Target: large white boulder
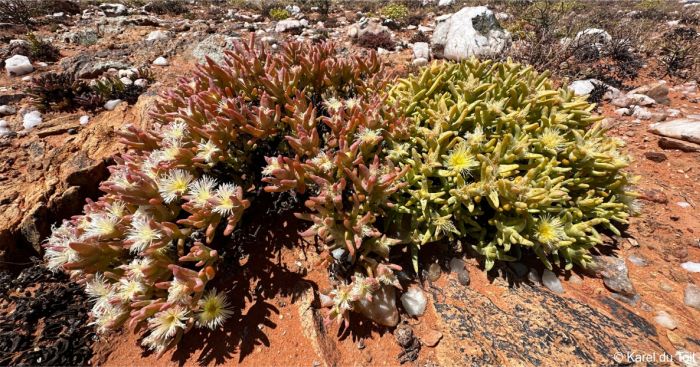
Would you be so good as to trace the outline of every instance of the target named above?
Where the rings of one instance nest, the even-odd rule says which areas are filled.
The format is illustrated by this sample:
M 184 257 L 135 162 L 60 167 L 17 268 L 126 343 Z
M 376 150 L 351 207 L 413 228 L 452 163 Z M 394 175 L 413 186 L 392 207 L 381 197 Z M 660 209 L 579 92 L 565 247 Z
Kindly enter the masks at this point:
M 510 34 L 501 27 L 493 13 L 486 6 L 466 7 L 451 15 L 438 17 L 436 26 L 431 41 L 432 47 L 436 54 L 451 60 L 460 60 L 475 56 L 490 56 L 500 54 L 510 46 L 511 40 Z
M 19 76 L 31 73 L 34 69 L 28 57 L 21 55 L 15 55 L 5 60 L 5 68 L 9 76 Z

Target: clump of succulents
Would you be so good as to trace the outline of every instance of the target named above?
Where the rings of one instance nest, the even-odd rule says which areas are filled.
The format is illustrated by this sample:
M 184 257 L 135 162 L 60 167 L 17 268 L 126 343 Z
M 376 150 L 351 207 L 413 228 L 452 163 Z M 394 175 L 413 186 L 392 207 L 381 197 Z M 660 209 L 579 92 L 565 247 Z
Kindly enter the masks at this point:
M 395 247 L 409 245 L 416 269 L 418 248 L 441 240 L 468 239 L 491 268 L 496 260 L 513 260 L 532 250 L 548 266 L 587 265 L 589 248 L 601 242 L 599 230 L 618 231 L 614 224 L 626 222 L 633 195 L 626 190 L 632 178 L 622 171 L 628 160 L 618 152 L 621 142 L 607 137 L 591 111 L 594 107 L 566 90 L 553 90 L 547 77 L 518 64 L 475 61 L 436 64 L 392 86 L 375 53 L 364 56 L 341 55 L 333 44 L 314 45 L 292 42 L 273 52 L 252 41 L 238 44 L 219 65 L 211 61 L 198 67 L 192 78 L 181 80 L 175 89 L 163 93 L 152 114 L 155 123 L 147 131 L 130 127 L 121 134 L 128 151 L 115 159 L 110 178 L 101 184 L 102 197 L 86 205 L 83 213 L 55 229 L 46 246 L 47 263 L 51 269 L 68 271 L 75 280 L 82 283 L 93 300 L 94 323 L 101 332 L 127 325 L 134 329 L 146 328 L 142 344 L 161 353 L 176 344 L 181 336 L 193 327 L 218 328 L 234 313 L 224 293 L 213 290 L 223 251 L 237 245 L 223 239 L 235 233 L 248 208 L 272 193 L 287 193 L 301 200 L 295 215 L 309 224 L 301 235 L 318 238 L 323 247 L 322 261 L 331 272 L 334 289 L 323 300 L 331 319 L 347 320 L 350 311 L 373 315 L 373 301 L 394 298 L 400 266 L 389 259 Z M 375 321 L 395 326 L 397 317 L 376 317 Z
M 283 8 L 279 8 L 275 7 L 275 8 L 270 9 L 268 14 L 271 20 L 276 21 L 278 21 L 286 19 L 290 17 L 291 15 L 289 11 L 287 9 Z
M 590 261 L 589 249 L 602 242 L 599 231 L 606 230 L 619 234 L 617 225 L 627 223 L 634 194 L 629 188 L 634 178 L 622 170 L 628 165 L 628 158 L 620 153 L 621 141 L 607 136 L 598 116 L 592 114 L 593 106 L 567 89 L 554 89 L 546 74 L 539 74 L 530 67 L 510 62 L 500 63 L 473 59 L 460 63 L 437 63 L 422 70 L 421 74 L 402 79 L 390 90 L 388 102 L 402 110 L 406 118 L 412 120 L 410 140 L 394 143 L 388 155 L 397 166 L 408 170 L 401 180 L 407 185 L 393 195 L 395 222 L 400 223 L 403 242 L 410 243 L 415 258 L 419 247 L 436 241 L 466 238 L 485 259 L 486 268 L 490 269 L 497 260 L 511 261 L 521 258 L 525 252 L 534 253 L 550 270 L 553 263 L 568 269 L 577 264 L 585 267 Z
M 384 18 L 391 19 L 395 21 L 402 21 L 408 18 L 410 12 L 407 6 L 402 4 L 396 3 L 391 3 L 381 8 L 379 12 Z
M 293 192 L 305 201 L 305 209 L 296 215 L 311 224 L 304 234 L 319 237 L 325 244 L 325 263 L 345 269 L 336 273 L 339 292 L 332 316 L 342 318 L 357 304 L 371 299 L 374 291 L 398 285 L 393 271 L 400 268 L 386 261 L 390 246 L 398 242 L 382 231 L 381 220 L 391 206 L 389 198 L 402 186 L 398 179 L 409 169 L 394 167 L 382 150 L 397 138 L 406 139 L 405 122 L 396 111 L 386 105 L 381 91 L 386 90 L 384 72 L 374 52 L 367 57 L 338 55 L 333 45 L 286 44 L 277 54 L 251 43 L 238 45 L 220 65 L 210 62 L 199 67 L 193 78 L 180 81 L 178 88 L 163 94 L 153 113 L 154 127 L 144 131 L 131 127 L 122 135 L 129 152 L 117 158 L 109 179 L 100 185 L 105 196 L 85 206 L 84 214 L 71 219 L 55 229 L 45 248 L 50 268 L 65 270 L 84 285 L 94 301 L 93 314 L 99 330 L 112 330 L 126 324 L 133 328 L 147 328 L 142 345 L 161 352 L 174 345 L 190 327 L 218 328 L 231 313 L 225 295 L 212 290 L 211 280 L 215 277 L 224 241 L 214 239 L 231 235 L 260 192 Z

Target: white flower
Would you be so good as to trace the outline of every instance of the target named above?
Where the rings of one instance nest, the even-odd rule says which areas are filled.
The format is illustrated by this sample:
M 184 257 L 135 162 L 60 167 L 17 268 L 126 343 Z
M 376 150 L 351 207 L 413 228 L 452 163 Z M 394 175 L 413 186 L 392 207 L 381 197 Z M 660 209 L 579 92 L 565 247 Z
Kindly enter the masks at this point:
M 277 170 L 281 168 L 277 158 L 273 157 L 274 158 L 271 158 L 268 164 L 263 168 L 262 173 L 265 176 L 271 176 L 275 170 Z
M 127 240 L 131 242 L 130 251 L 132 253 L 139 253 L 147 249 L 153 242 L 162 238 L 162 233 L 158 230 L 151 227 L 149 218 L 142 215 L 133 215 L 131 226 L 127 234 Z
M 337 99 L 333 97 L 323 102 L 325 106 L 328 110 L 332 111 L 336 111 L 340 110 L 343 106 L 343 103 Z
M 128 264 L 124 266 L 125 270 L 126 270 L 129 277 L 141 281 L 145 276 L 145 272 L 144 274 L 145 269 L 151 266 L 152 260 L 148 258 L 135 258 Z
M 190 296 L 193 291 L 190 288 L 187 284 L 175 278 L 171 283 L 168 289 L 168 294 L 167 301 L 171 303 L 185 303 L 189 302 Z
M 233 201 L 231 197 L 236 195 L 237 185 L 230 183 L 224 183 L 217 188 L 215 197 L 218 203 L 214 208 L 214 212 L 215 212 L 223 216 L 228 216 L 233 210 L 235 206 Z
M 207 205 L 209 199 L 214 197 L 213 191 L 216 184 L 216 180 L 209 176 L 203 176 L 203 177 L 193 182 L 189 186 L 190 195 L 191 197 L 190 202 L 194 204 L 199 207 L 203 207 Z
M 382 137 L 381 133 L 381 129 L 371 129 L 363 127 L 354 136 L 364 144 L 372 145 L 373 144 L 377 144 Z
M 220 150 L 211 140 L 207 140 L 209 141 L 199 143 L 197 147 L 198 150 L 196 156 L 203 159 L 208 163 L 213 163 L 214 157 Z
M 148 320 L 149 327 L 152 331 L 151 334 L 154 338 L 165 342 L 169 339 L 175 336 L 179 329 L 184 329 L 185 323 L 189 316 L 187 310 L 180 306 L 176 305 L 160 312 L 156 313 L 152 318 Z
M 158 185 L 160 193 L 166 203 L 171 203 L 186 193 L 189 185 L 193 178 L 191 174 L 181 169 L 176 169 L 171 171 L 166 175 L 162 177 L 158 180 Z
M 310 160 L 312 161 L 310 162 L 317 166 L 324 172 L 329 172 L 333 169 L 334 165 L 332 161 L 328 155 L 324 152 L 320 152 L 317 156 Z
M 88 325 L 96 325 L 98 333 L 103 333 L 109 330 L 110 327 L 119 326 L 115 323 L 126 315 L 126 311 L 122 305 L 114 305 L 107 303 L 104 307 L 97 309 L 93 308 L 93 313 L 94 321 Z
M 183 139 L 186 135 L 188 131 L 186 122 L 182 119 L 178 118 L 170 124 L 163 128 L 163 135 L 166 140 L 179 140 Z
M 198 323 L 210 329 L 214 329 L 222 325 L 228 317 L 234 313 L 227 308 L 229 304 L 225 295 L 221 293 L 217 293 L 216 290 L 212 290 L 199 301 L 199 306 L 201 311 L 198 315 Z
M 120 299 L 124 301 L 132 301 L 137 295 L 146 293 L 146 288 L 144 284 L 137 280 L 133 279 L 122 278 L 119 283 L 117 292 Z
M 120 218 L 107 213 L 102 213 L 92 214 L 92 213 L 85 216 L 88 219 L 86 231 L 86 235 L 89 237 L 108 238 L 116 234 L 117 228 L 117 224 Z
M 478 145 L 482 143 L 485 139 L 485 135 L 481 126 L 477 126 L 471 134 L 470 132 L 467 136 L 467 140 L 469 144 Z
M 97 299 L 106 297 L 111 294 L 112 290 L 110 285 L 101 273 L 96 273 L 92 279 L 86 283 L 85 287 L 85 291 L 91 300 L 96 301 Z

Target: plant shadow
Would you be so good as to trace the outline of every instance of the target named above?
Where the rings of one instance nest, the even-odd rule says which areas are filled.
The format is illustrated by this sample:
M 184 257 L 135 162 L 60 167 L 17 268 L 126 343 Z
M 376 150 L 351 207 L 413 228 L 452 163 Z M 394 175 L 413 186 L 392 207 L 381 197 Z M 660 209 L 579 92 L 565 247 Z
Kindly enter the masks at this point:
M 213 288 L 226 294 L 231 310 L 235 312 L 226 321 L 223 326 L 215 330 L 197 328 L 188 332 L 178 344 L 172 356 L 171 360 L 181 366 L 185 365 L 196 355 L 196 360 L 199 365 L 223 364 L 238 356 L 237 363 L 241 362 L 259 346 L 270 347 L 270 341 L 264 330 L 277 328 L 273 317 L 281 312 L 271 301 L 277 297 L 292 297 L 293 301 L 297 299 L 302 291 L 297 285 L 303 278 L 305 273 L 291 269 L 282 259 L 282 249 L 300 248 L 304 252 L 310 245 L 299 236 L 299 232 L 303 231 L 305 224 L 291 214 L 297 204 L 294 198 L 283 198 L 278 195 L 260 193 L 255 200 L 257 205 L 252 205 L 226 244 L 221 247 L 220 252 L 224 258 L 219 267 L 216 278 L 212 282 Z M 280 198 L 287 203 L 280 206 Z

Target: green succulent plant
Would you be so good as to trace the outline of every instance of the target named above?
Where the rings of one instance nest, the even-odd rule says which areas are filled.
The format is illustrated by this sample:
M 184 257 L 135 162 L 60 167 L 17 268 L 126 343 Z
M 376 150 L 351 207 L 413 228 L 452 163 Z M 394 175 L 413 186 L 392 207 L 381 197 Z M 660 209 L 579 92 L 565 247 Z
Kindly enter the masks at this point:
M 270 19 L 274 21 L 278 21 L 286 19 L 290 17 L 290 12 L 287 10 L 283 8 L 271 8 L 269 12 Z
M 409 16 L 409 11 L 408 7 L 402 4 L 392 3 L 381 8 L 379 12 L 383 18 L 391 19 L 397 21 L 401 21 L 405 19 Z
M 461 63 L 436 63 L 417 74 L 401 80 L 389 91 L 388 103 L 398 107 L 412 123 L 409 141 L 395 143 L 387 154 L 399 168 L 411 167 L 401 180 L 407 185 L 394 194 L 394 224 L 404 236 L 402 240 L 411 244 L 415 267 L 418 248 L 435 241 L 468 238 L 478 253 L 484 256 L 487 270 L 492 268 L 496 260 L 513 261 L 528 252 L 534 253 L 550 270 L 553 263 L 568 269 L 575 264 L 586 266 L 591 259 L 589 249 L 602 241 L 599 231 L 606 230 L 619 234 L 616 225 L 627 223 L 635 193 L 628 191 L 634 177 L 624 171 L 630 160 L 619 151 L 624 142 L 607 136 L 598 116 L 592 114 L 593 106 L 567 89 L 554 89 L 546 74 L 539 74 L 528 67 L 510 61 L 502 63 L 472 59 Z

